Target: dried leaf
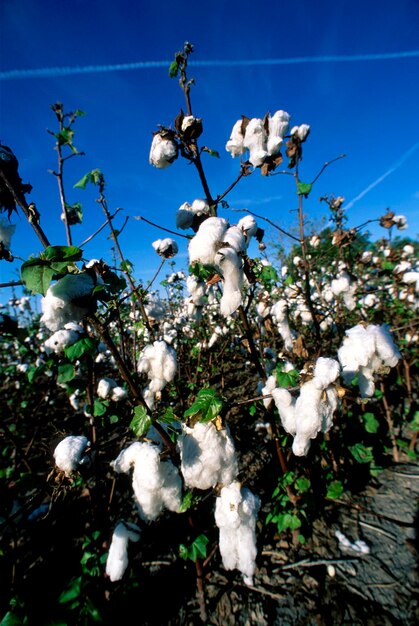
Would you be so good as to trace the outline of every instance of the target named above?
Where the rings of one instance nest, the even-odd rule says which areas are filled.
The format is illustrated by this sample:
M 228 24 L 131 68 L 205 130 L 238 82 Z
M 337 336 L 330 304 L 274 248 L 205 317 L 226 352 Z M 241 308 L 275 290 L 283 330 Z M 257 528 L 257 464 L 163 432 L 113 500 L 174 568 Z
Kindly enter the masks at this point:
M 293 352 L 296 356 L 304 358 L 308 358 L 309 354 L 307 350 L 304 346 L 302 336 L 300 336 L 294 341 Z
M 241 132 L 244 137 L 246 130 L 246 129 L 251 120 L 246 116 L 242 115 L 241 118 L 242 116 Z

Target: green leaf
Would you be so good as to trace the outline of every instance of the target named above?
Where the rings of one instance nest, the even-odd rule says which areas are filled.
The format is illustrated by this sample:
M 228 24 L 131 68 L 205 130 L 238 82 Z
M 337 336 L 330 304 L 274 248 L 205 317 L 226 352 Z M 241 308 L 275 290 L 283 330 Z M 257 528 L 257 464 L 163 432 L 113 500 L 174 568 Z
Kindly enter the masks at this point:
M 48 262 L 39 258 L 33 258 L 35 259 L 30 259 L 22 264 L 21 269 L 21 277 L 22 281 L 28 289 L 34 293 L 45 295 L 53 277 L 55 272 L 50 266 Z
M 121 270 L 129 274 L 131 274 L 133 271 L 134 266 L 132 262 L 126 259 L 127 260 L 122 261 L 120 265 Z
M 364 425 L 365 429 L 368 433 L 377 433 L 380 424 L 379 423 L 374 414 L 370 412 L 367 412 L 361 415 L 364 421 Z
M 111 415 L 109 418 L 109 420 L 111 424 L 118 423 L 119 421 L 119 417 L 116 415 Z
M 199 262 L 195 262 L 194 264 L 189 266 L 189 273 L 193 275 L 201 281 L 205 282 L 212 277 L 215 273 L 214 267 L 209 265 L 205 265 Z
M 187 511 L 191 506 L 193 502 L 193 491 L 189 491 L 184 494 L 179 510 L 179 513 L 183 513 Z
M 90 337 L 83 337 L 75 342 L 75 343 L 64 348 L 64 352 L 66 356 L 70 361 L 74 361 L 81 358 L 85 354 L 92 356 L 96 354 L 98 344 L 97 340 Z
M 177 77 L 179 69 L 179 66 L 177 61 L 175 59 L 170 65 L 168 70 L 169 76 L 170 78 L 174 78 Z
M 383 261 L 382 266 L 381 266 L 383 270 L 393 271 L 396 266 L 396 264 L 386 260 L 387 261 Z
M 80 188 L 84 190 L 89 182 L 95 185 L 104 185 L 104 180 L 102 172 L 98 169 L 94 169 L 89 172 L 82 177 L 74 186 L 74 188 Z
M 341 481 L 335 480 L 328 486 L 328 489 L 326 494 L 326 498 L 334 500 L 334 499 L 338 499 L 343 494 L 344 490 L 343 483 L 342 485 Z
M 65 590 L 61 594 L 58 599 L 59 604 L 65 604 L 80 597 L 81 591 L 81 577 L 78 577 L 71 580 L 69 584 Z
M 72 144 L 74 135 L 74 130 L 73 130 L 69 127 L 65 127 L 59 132 L 54 134 L 57 140 L 59 145 L 69 145 L 71 148 Z
M 73 115 L 80 117 L 87 115 L 85 114 L 87 113 L 79 109 L 76 109 L 73 113 Z
M 294 387 L 298 385 L 300 376 L 297 370 L 293 369 L 288 372 L 282 372 L 283 364 L 279 363 L 276 367 L 275 371 L 277 386 L 283 388 Z
M 308 478 L 304 477 L 299 477 L 295 482 L 295 486 L 297 490 L 301 493 L 307 492 L 310 488 L 311 484 L 311 482 Z
M 278 532 L 282 532 L 287 529 L 295 530 L 301 526 L 301 521 L 297 515 L 289 513 L 285 513 L 277 516 L 276 521 L 278 529 Z
M 143 436 L 148 430 L 152 423 L 151 419 L 148 415 L 145 407 L 141 405 L 137 405 L 134 409 L 134 416 L 130 423 L 130 427 L 133 431 L 136 436 L 139 437 Z
M 58 384 L 64 384 L 69 381 L 73 380 L 74 376 L 76 375 L 74 366 L 70 364 L 64 364 L 58 366 L 58 373 L 57 380 Z
M 82 258 L 83 251 L 79 248 L 75 246 L 48 246 L 42 254 L 42 257 L 50 261 L 67 261 L 71 262 L 78 261 Z
M 80 188 L 84 190 L 89 182 L 90 182 L 90 173 L 86 173 L 73 187 L 74 188 Z
M 200 422 L 206 422 L 210 421 L 219 415 L 223 406 L 223 402 L 221 398 L 213 388 L 204 388 L 199 391 L 195 401 L 190 408 L 184 412 L 184 418 L 200 414 Z
M 165 423 L 169 425 L 173 424 L 173 422 L 178 422 L 179 420 L 174 413 L 173 407 L 169 406 L 170 407 L 167 407 L 164 414 L 163 414 L 159 417 L 159 421 Z
M 358 443 L 349 447 L 351 453 L 357 462 L 362 463 L 368 463 L 374 460 L 372 451 L 372 447 L 365 447 L 362 443 Z
M 294 280 L 292 276 L 290 275 L 288 275 L 284 282 L 285 287 L 286 286 L 289 286 L 293 284 L 294 282 Z
M 26 618 L 22 619 L 15 613 L 8 611 L 1 621 L 0 626 L 23 626 L 28 623 Z
M 297 187 L 298 191 L 298 195 L 302 195 L 307 199 L 312 189 L 312 184 L 308 183 L 304 183 L 300 181 L 299 180 Z
M 179 547 L 179 556 L 185 560 L 189 559 L 195 561 L 199 558 L 205 558 L 207 555 L 207 551 L 206 547 L 209 542 L 209 540 L 204 534 L 200 534 L 190 546 L 186 546 L 182 543 Z
M 106 413 L 108 406 L 108 404 L 96 398 L 94 401 L 93 412 L 93 416 L 98 417 L 102 416 Z
M 36 367 L 32 367 L 28 369 L 26 373 L 28 380 L 31 384 L 34 380 L 45 373 L 49 366 L 45 363 L 42 363 L 42 364 Z

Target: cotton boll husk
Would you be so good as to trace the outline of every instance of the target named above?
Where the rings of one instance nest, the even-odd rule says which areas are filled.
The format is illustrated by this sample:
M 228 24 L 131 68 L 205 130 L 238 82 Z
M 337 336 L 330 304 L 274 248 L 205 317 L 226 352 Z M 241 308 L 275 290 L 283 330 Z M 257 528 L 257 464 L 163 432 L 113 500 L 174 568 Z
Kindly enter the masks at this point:
M 68 436 L 57 445 L 54 451 L 54 457 L 57 467 L 68 475 L 84 462 L 83 456 L 85 449 L 91 444 L 85 436 Z
M 242 121 L 240 118 L 234 125 L 229 139 L 225 146 L 226 150 L 230 153 L 233 158 L 239 156 L 240 156 L 244 153 L 246 148 L 243 146 L 244 137 L 241 131 L 242 125 Z
M 134 524 L 130 524 L 126 522 L 120 522 L 116 527 L 113 534 L 111 543 L 106 564 L 106 574 L 110 579 L 113 582 L 121 580 L 128 565 L 128 541 L 136 542 L 139 540 L 141 532 L 140 528 Z
M 220 490 L 220 496 L 216 498 L 215 520 L 220 532 L 219 537 L 219 545 L 224 567 L 228 570 L 237 569 L 243 574 L 245 584 L 252 585 L 256 566 L 255 561 L 257 553 L 255 529 L 257 516 L 260 506 L 260 499 L 252 494 L 249 489 L 240 487 L 240 483 L 234 482 Z
M 243 145 L 249 150 L 249 162 L 255 167 L 261 166 L 267 157 L 268 156 L 267 147 L 267 134 L 261 119 L 255 118 L 251 119 L 246 128 Z
M 274 401 L 280 417 L 282 425 L 285 431 L 294 436 L 296 432 L 296 401 L 286 389 L 282 388 L 274 388 L 271 392 Z
M 319 357 L 316 362 L 314 373 L 314 379 L 315 383 L 320 389 L 324 389 L 336 381 L 340 373 L 340 366 L 339 362 L 334 359 L 329 358 Z
M 204 423 L 199 422 L 192 428 L 184 427 L 184 433 L 179 439 L 178 444 L 181 456 L 181 471 L 187 486 L 204 490 L 213 487 L 218 483 L 223 484 L 230 484 L 238 474 L 237 459 L 233 441 L 227 428 L 218 431 L 212 422 Z
M 204 264 L 213 265 L 215 255 L 217 251 L 216 244 L 222 241 L 225 233 L 228 227 L 228 222 L 224 218 L 210 217 L 203 222 L 200 226 L 197 233 L 189 243 L 188 249 L 190 263 L 198 261 Z
M 223 294 L 220 303 L 220 312 L 225 317 L 232 315 L 242 303 L 242 296 L 241 289 L 243 285 L 243 281 L 242 260 L 233 248 L 221 248 L 215 257 L 215 266 L 220 269 L 223 276 Z

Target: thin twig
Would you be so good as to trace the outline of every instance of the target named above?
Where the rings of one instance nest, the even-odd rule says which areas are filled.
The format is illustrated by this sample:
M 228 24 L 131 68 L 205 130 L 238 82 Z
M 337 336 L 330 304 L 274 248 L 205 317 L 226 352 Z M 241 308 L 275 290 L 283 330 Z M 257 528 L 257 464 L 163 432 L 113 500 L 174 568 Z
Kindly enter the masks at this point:
M 141 220 L 159 229 L 179 237 L 181 237 L 189 240 L 193 237 L 186 235 L 170 230 L 147 219 L 142 216 L 132 216 L 137 220 Z
M 4 283 L 0 283 L 0 288 L 5 288 L 10 287 L 19 286 L 23 285 L 23 282 L 21 281 L 9 281 L 11 282 Z
M 96 231 L 77 246 L 77 247 L 81 248 L 88 243 L 102 231 L 108 224 L 108 220 L 106 220 Z M 117 208 L 115 212 L 109 217 L 110 220 L 114 219 L 114 218 L 122 208 Z
M 236 179 L 221 195 L 217 196 L 217 197 L 215 201 L 216 204 L 219 204 L 224 197 L 234 188 L 243 177 L 244 175 L 244 171 L 242 170 Z M 249 175 L 252 173 L 251 171 Z
M 315 177 L 311 183 L 311 185 L 315 185 L 314 184 L 318 179 L 326 168 L 330 165 L 339 160 L 347 156 L 345 155 L 347 154 L 342 154 L 337 157 L 329 161 L 324 163 L 324 164 L 317 175 Z

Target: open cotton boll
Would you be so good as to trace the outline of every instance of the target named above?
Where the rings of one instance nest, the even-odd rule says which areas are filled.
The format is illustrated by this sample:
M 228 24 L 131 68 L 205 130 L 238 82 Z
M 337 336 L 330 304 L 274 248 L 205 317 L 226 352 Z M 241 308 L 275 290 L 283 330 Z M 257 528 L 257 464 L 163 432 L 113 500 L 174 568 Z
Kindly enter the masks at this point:
M 395 367 L 401 357 L 401 355 L 394 342 L 387 325 L 384 324 L 380 326 L 371 325 L 366 328 L 374 335 L 377 354 L 385 366 L 391 367 Z
M 295 135 L 301 140 L 299 141 L 304 142 L 307 138 L 310 132 L 310 126 L 306 124 L 302 124 L 299 126 L 294 126 L 291 130 L 291 135 L 293 136 Z
M 225 146 L 226 150 L 230 153 L 233 158 L 242 155 L 246 149 L 244 145 L 244 137 L 242 133 L 242 121 L 240 118 L 234 125 L 229 139 Z
M 248 246 L 251 239 L 256 233 L 258 229 L 257 223 L 255 219 L 252 215 L 247 215 L 239 220 L 237 226 L 241 229 L 245 236 L 247 245 Z
M 106 564 L 106 574 L 112 582 L 114 582 L 122 579 L 128 565 L 128 541 L 136 542 L 140 539 L 141 530 L 137 525 L 126 522 L 120 522 L 117 525 L 113 533 Z
M 407 220 L 406 216 L 402 215 L 394 215 L 392 219 L 398 230 L 404 230 L 408 228 Z
M 205 490 L 214 487 L 217 483 L 228 485 L 234 480 L 238 472 L 237 459 L 233 441 L 227 429 L 218 430 L 212 422 L 204 423 L 199 422 L 192 428 L 184 426 L 184 432 L 178 441 L 181 458 L 181 470 L 185 483 L 189 487 Z
M 238 253 L 244 253 L 247 248 L 246 240 L 243 232 L 241 228 L 237 225 L 233 225 L 227 230 L 223 238 L 223 242 L 229 245 Z
M 168 137 L 163 137 L 161 133 L 156 133 L 153 138 L 149 156 L 149 163 L 159 169 L 164 169 L 171 165 L 178 155 L 178 147 L 175 141 Z
M 147 345 L 141 353 L 138 363 L 138 372 L 147 374 L 150 382 L 144 391 L 144 398 L 151 411 L 153 410 L 156 396 L 166 385 L 167 383 L 172 381 L 176 373 L 177 367 L 176 351 L 164 341 L 156 341 L 151 345 Z
M 269 117 L 269 134 L 267 148 L 269 155 L 274 155 L 278 153 L 281 147 L 284 138 L 287 133 L 289 127 L 290 115 L 286 112 L 282 110 L 278 110 L 274 115 Z
M 242 296 L 241 289 L 243 285 L 243 278 L 242 261 L 234 249 L 230 248 L 221 248 L 215 256 L 215 265 L 221 272 L 223 276 L 223 292 L 220 304 L 220 311 L 223 316 L 227 317 L 235 312 L 242 302 Z
M 198 261 L 204 264 L 213 265 L 215 255 L 217 251 L 217 244 L 222 241 L 228 227 L 228 222 L 224 218 L 210 217 L 201 224 L 196 234 L 191 240 L 188 247 L 189 253 L 189 262 L 193 263 Z
M 296 400 L 295 406 L 296 432 L 292 448 L 293 452 L 296 456 L 302 456 L 306 455 L 310 446 L 310 440 L 315 438 L 322 427 L 322 415 L 320 409 L 320 403 L 323 391 L 317 387 L 313 380 L 307 382 L 301 386 L 299 396 Z
M 238 569 L 242 573 L 245 584 L 252 586 L 256 565 L 255 561 L 257 555 L 255 527 L 261 500 L 248 489 L 241 487 L 239 482 L 234 482 L 222 488 L 220 496 L 216 498 L 215 515 L 216 524 L 219 529 L 219 545 L 224 568 L 228 570 Z
M 284 341 L 284 346 L 286 350 L 291 351 L 293 347 L 293 343 L 294 339 L 292 331 L 291 331 L 287 317 L 287 304 L 286 300 L 280 300 L 272 306 L 270 311 L 273 319 L 277 325 L 278 331 Z
M 262 395 L 268 395 L 272 394 L 272 392 L 276 387 L 276 376 L 272 375 L 268 377 L 266 381 L 265 386 L 262 387 L 261 392 Z M 267 409 L 272 401 L 271 398 L 264 398 L 263 401 L 264 407 Z
M 86 448 L 91 444 L 85 436 L 68 436 L 61 441 L 56 447 L 53 454 L 57 467 L 68 475 L 73 471 L 76 470 L 79 465 L 87 461 L 87 457 L 83 457 Z
M 128 394 L 126 390 L 119 386 L 115 386 L 111 391 L 111 400 L 115 402 L 119 402 L 127 398 Z
M 76 324 L 70 323 L 65 325 L 64 329 L 56 331 L 51 337 L 44 342 L 45 352 L 48 354 L 54 353 L 59 354 L 63 352 L 65 347 L 72 345 L 80 338 L 80 334 L 84 332 L 82 328 Z
M 249 150 L 249 162 L 255 167 L 261 166 L 264 162 L 268 155 L 267 148 L 267 134 L 261 119 L 254 118 L 251 119 L 246 128 L 243 144 L 245 148 Z
M 82 273 L 78 274 L 70 274 L 65 276 L 49 287 L 44 298 L 42 298 L 41 303 L 43 314 L 40 320 L 52 331 L 56 331 L 63 328 L 68 322 L 78 322 L 82 320 L 92 308 L 94 303 L 92 296 L 92 291 L 96 284 L 95 280 L 89 273 Z
M 113 379 L 106 377 L 100 380 L 97 387 L 97 394 L 100 398 L 105 399 L 110 395 L 112 391 L 117 385 L 117 384 Z
M 294 436 L 296 432 L 296 417 L 295 408 L 296 400 L 291 395 L 289 391 L 284 388 L 273 388 L 271 393 L 280 417 L 283 428 L 288 433 Z
M 159 239 L 153 242 L 152 246 L 157 253 L 161 256 L 165 258 L 172 258 L 177 254 L 178 250 L 178 245 L 173 239 L 169 238 Z
M 148 318 L 154 320 L 159 321 L 165 317 L 167 312 L 165 304 L 160 298 L 157 294 L 148 294 L 147 299 L 144 305 L 145 310 Z
M 187 290 L 191 296 L 193 303 L 197 306 L 202 306 L 205 302 L 205 297 L 206 287 L 204 282 L 199 280 L 195 275 L 189 275 L 186 281 Z
M 314 372 L 314 379 L 315 383 L 320 389 L 324 389 L 336 381 L 340 373 L 340 366 L 339 362 L 334 359 L 329 358 L 319 357 L 316 362 Z
M 169 461 L 160 462 L 160 450 L 156 445 L 145 442 L 135 442 L 121 452 L 115 461 L 111 464 L 117 472 L 128 473 L 133 465 L 133 482 L 134 498 L 141 518 L 145 521 L 152 521 L 156 519 L 164 508 L 178 513 L 180 507 L 182 494 L 182 481 L 176 467 Z

